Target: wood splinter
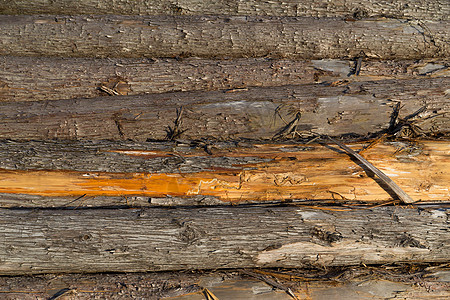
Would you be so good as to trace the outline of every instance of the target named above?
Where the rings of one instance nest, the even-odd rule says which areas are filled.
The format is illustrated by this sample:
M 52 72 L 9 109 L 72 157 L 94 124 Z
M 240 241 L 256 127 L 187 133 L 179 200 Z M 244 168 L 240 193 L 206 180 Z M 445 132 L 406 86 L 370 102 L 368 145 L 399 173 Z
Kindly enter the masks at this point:
M 342 143 L 328 136 L 327 136 L 330 140 L 336 144 L 348 154 L 356 159 L 360 162 L 371 171 L 378 176 L 379 179 L 391 189 L 402 202 L 406 204 L 410 204 L 416 202 L 405 192 L 391 179 L 380 170 L 373 165 L 359 154 L 353 150 Z
M 238 270 L 242 273 L 255 278 L 266 283 L 274 288 L 276 288 L 284 291 L 295 300 L 299 300 L 299 298 L 295 295 L 291 289 L 263 275 L 243 269 Z

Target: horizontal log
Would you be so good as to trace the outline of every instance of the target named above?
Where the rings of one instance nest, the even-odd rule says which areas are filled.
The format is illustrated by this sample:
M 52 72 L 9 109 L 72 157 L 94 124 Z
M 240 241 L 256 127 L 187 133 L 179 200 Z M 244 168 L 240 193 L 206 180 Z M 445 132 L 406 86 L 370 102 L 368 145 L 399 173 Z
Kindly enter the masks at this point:
M 178 91 L 232 89 L 260 86 L 276 86 L 320 83 L 325 84 L 356 81 L 371 81 L 391 79 L 407 79 L 450 76 L 450 70 L 446 61 L 427 62 L 423 61 L 381 61 L 363 60 L 357 76 L 355 76 L 356 70 L 355 61 L 331 60 L 300 61 L 286 60 L 254 59 L 212 60 L 195 58 L 177 59 L 101 59 L 30 57 L 22 57 L 0 56 L 0 101 L 12 101 L 53 100 L 77 98 L 90 98 L 109 94 L 99 88 L 104 86 L 121 95 L 132 95 Z
M 221 207 L 223 208 L 173 209 L 159 208 L 118 210 L 114 209 L 60 210 L 0 210 L 0 232 L 2 239 L 0 274 L 5 275 L 80 272 L 129 272 L 167 270 L 260 267 L 298 267 L 310 265 L 320 267 L 368 264 L 438 262 L 448 262 L 450 250 L 446 245 L 449 238 L 448 223 L 448 208 L 422 208 L 379 207 L 368 210 L 349 209 L 345 211 L 323 210 L 294 207 Z
M 182 272 L 163 272 L 114 274 L 59 274 L 55 279 L 55 275 L 0 277 L 1 295 L 7 299 L 20 297 L 22 299 L 48 299 L 62 294 L 67 297 L 75 297 L 91 299 L 97 297 L 101 297 L 109 299 L 137 298 L 142 299 L 162 299 L 168 297 L 181 300 L 200 299 L 204 287 L 220 299 L 249 299 L 256 296 L 274 299 L 292 299 L 288 294 L 248 275 L 231 270 L 222 271 Z M 414 271 L 408 271 L 401 267 L 391 266 L 376 267 L 372 266 L 344 268 L 329 268 L 325 270 L 297 269 L 278 272 L 271 270 L 252 270 L 257 274 L 265 274 L 268 279 L 276 278 L 278 283 L 290 289 L 300 299 L 308 299 L 321 300 L 330 295 L 338 295 L 345 299 L 358 299 L 363 294 L 371 295 L 373 299 L 383 299 L 395 297 L 405 299 L 447 299 L 450 295 L 450 285 L 448 278 L 450 271 L 444 267 L 433 266 L 427 267 L 413 265 L 408 267 Z M 421 284 L 416 284 L 419 279 Z
M 448 22 L 417 21 L 386 19 L 374 19 L 348 22 L 344 20 L 286 17 L 198 16 L 180 16 L 176 17 L 164 16 L 142 17 L 112 16 L 13 16 L 1 15 L 0 55 L 82 57 L 186 57 L 192 56 L 221 58 L 228 57 L 262 57 L 304 59 L 343 58 L 353 58 L 363 53 L 368 57 L 380 59 L 410 59 L 445 58 L 450 56 Z
M 392 200 L 392 192 L 370 173 L 332 145 L 303 144 L 249 144 L 238 147 L 233 143 L 211 143 L 208 155 L 202 146 L 165 143 L 61 142 L 24 142 L 2 141 L 0 145 L 0 207 L 87 207 L 112 206 L 201 205 L 258 202 L 289 201 L 300 200 L 310 202 L 334 199 L 335 203 L 363 202 L 368 203 L 388 201 Z M 429 202 L 450 201 L 449 187 L 450 173 L 443 171 L 450 168 L 449 156 L 449 143 L 442 141 L 417 141 L 413 142 L 388 142 L 377 144 L 363 154 L 370 162 L 383 171 L 416 201 Z M 363 148 L 363 144 L 352 144 L 355 150 Z
M 176 110 L 183 106 L 182 123 L 178 129 L 184 131 L 180 137 L 187 139 L 214 138 L 222 139 L 257 138 L 270 139 L 290 121 L 294 119 L 297 112 L 303 113 L 296 131 L 333 135 L 352 134 L 365 135 L 369 132 L 377 132 L 388 127 L 394 106 L 400 101 L 403 106 L 399 116 L 405 116 L 414 112 L 426 104 L 427 110 L 422 116 L 436 116 L 419 124 L 425 132 L 445 134 L 450 129 L 448 114 L 449 109 L 448 88 L 450 77 L 407 80 L 390 80 L 375 82 L 353 82 L 341 85 L 307 85 L 242 89 L 227 91 L 197 92 L 184 92 L 135 96 L 100 97 L 91 99 L 78 99 L 47 101 L 19 102 L 0 102 L 0 138 L 21 139 L 128 139 L 144 141 L 148 139 L 166 139 L 168 126 L 172 127 L 176 118 Z
M 441 20 L 448 20 L 450 10 L 449 3 L 444 0 L 432 0 L 428 1 L 422 0 L 401 0 L 394 3 L 387 1 L 361 0 L 330 1 L 322 0 L 306 0 L 300 1 L 290 0 L 260 1 L 216 0 L 212 1 L 184 0 L 173 1 L 161 0 L 144 1 L 140 0 L 117 0 L 113 1 L 101 0 L 83 0 L 73 1 L 65 0 L 56 2 L 48 0 L 18 0 L 12 1 L 0 0 L 0 13 L 5 14 L 106 14 L 157 15 L 165 14 L 170 15 L 213 15 L 222 14 L 231 15 L 282 16 L 331 17 L 342 17 L 357 18 L 385 16 L 395 18 Z

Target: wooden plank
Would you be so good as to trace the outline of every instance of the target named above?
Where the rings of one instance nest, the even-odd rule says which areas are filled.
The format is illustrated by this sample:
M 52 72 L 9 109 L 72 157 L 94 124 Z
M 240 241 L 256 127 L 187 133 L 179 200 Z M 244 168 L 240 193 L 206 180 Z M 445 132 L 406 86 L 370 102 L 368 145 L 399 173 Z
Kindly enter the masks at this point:
M 304 59 L 341 58 L 352 58 L 360 56 L 362 51 L 368 57 L 380 59 L 410 59 L 445 58 L 450 56 L 448 22 L 420 21 L 402 21 L 391 19 L 369 19 L 348 22 L 344 20 L 288 17 L 198 16 L 163 16 L 141 17 L 111 16 L 14 16 L 0 15 L 1 33 L 0 55 L 79 57 L 128 57 L 132 58 L 149 57 L 187 57 L 191 56 L 220 58 L 237 57 L 260 57 Z
M 367 17 L 377 17 L 382 16 L 394 18 L 438 20 L 448 20 L 450 9 L 448 1 L 436 0 L 427 1 L 423 0 L 401 0 L 394 3 L 388 1 L 358 0 L 333 1 L 319 0 L 306 0 L 300 1 L 290 0 L 260 1 L 252 0 L 248 1 L 228 0 L 201 1 L 195 0 L 180 0 L 176 1 L 158 0 L 147 1 L 139 0 L 120 0 L 110 1 L 100 0 L 58 1 L 58 4 L 49 0 L 18 0 L 12 1 L 0 0 L 0 13 L 5 14 L 111 14 L 152 15 L 215 15 L 219 14 L 232 15 L 283 16 L 330 17 L 346 17 L 350 19 L 355 19 Z
M 411 114 L 425 105 L 427 109 L 421 116 L 436 116 L 419 124 L 426 133 L 446 134 L 450 128 L 448 114 L 449 108 L 448 89 L 450 77 L 439 78 L 404 80 L 391 80 L 372 82 L 352 82 L 342 85 L 307 85 L 259 88 L 250 88 L 241 90 L 200 92 L 183 92 L 134 96 L 100 97 L 92 99 L 78 99 L 47 101 L 0 103 L 0 138 L 25 139 L 128 139 L 144 141 L 148 139 L 164 139 L 167 135 L 168 126 L 172 126 L 176 118 L 176 110 L 183 106 L 182 130 L 186 130 L 180 137 L 188 139 L 213 138 L 222 140 L 243 138 L 258 139 L 270 139 L 283 127 L 294 118 L 297 112 L 303 113 L 296 131 L 308 135 L 309 130 L 318 134 L 337 135 L 349 134 L 362 136 L 388 128 L 393 109 L 399 101 L 403 106 L 400 116 Z
M 249 144 L 236 147 L 236 143 L 210 143 L 210 154 L 206 153 L 203 146 L 196 144 L 155 143 L 111 142 L 22 142 L 2 141 L 0 145 L 0 207 L 69 207 L 128 206 L 232 204 L 254 202 L 295 201 L 312 202 L 334 199 L 333 203 L 348 203 L 355 202 L 376 203 L 393 200 L 390 190 L 380 184 L 373 176 L 334 145 L 303 144 Z M 444 171 L 450 168 L 450 144 L 446 141 L 431 141 L 420 140 L 413 142 L 387 142 L 376 145 L 362 155 L 386 174 L 416 201 L 429 202 L 444 202 L 450 200 L 449 188 L 450 174 Z M 362 149 L 364 144 L 352 144 L 353 150 Z
M 368 264 L 438 262 L 447 262 L 450 252 L 446 244 L 450 236 L 448 229 L 448 207 L 419 207 L 414 208 L 392 207 L 378 207 L 370 209 L 326 210 L 292 207 L 232 207 L 163 209 L 165 208 L 133 209 L 38 210 L 34 209 L 0 210 L 0 233 L 3 242 L 0 247 L 0 275 L 84 272 L 126 272 L 198 269 L 261 267 L 298 267 L 310 265 L 320 267 Z
M 355 76 L 355 61 L 335 60 L 321 60 L 305 61 L 258 59 L 211 60 L 195 58 L 175 59 L 100 59 L 40 57 L 22 57 L 0 56 L 0 101 L 12 101 L 53 100 L 77 98 L 89 98 L 107 95 L 100 87 L 105 86 L 123 95 L 135 95 L 149 93 L 158 93 L 178 91 L 232 89 L 254 87 L 311 84 L 343 84 L 355 81 L 374 81 L 392 79 L 407 79 L 449 76 L 450 72 L 447 61 L 381 61 L 363 60 L 358 76 Z
M 109 299 L 137 298 L 142 299 L 163 299 L 167 297 L 171 299 L 197 299 L 201 300 L 205 299 L 201 292 L 205 287 L 220 299 L 252 299 L 252 297 L 263 297 L 273 299 L 292 299 L 289 295 L 262 282 L 232 270 L 221 271 L 185 272 L 165 272 L 113 274 L 71 274 L 0 277 L 0 292 L 4 299 L 48 299 L 63 293 L 65 297 L 73 297 L 91 299 L 97 297 L 101 297 Z M 435 266 L 414 266 L 407 266 L 415 271 L 409 272 L 398 266 L 373 267 L 327 268 L 327 270 L 296 269 L 283 272 L 276 272 L 269 270 L 261 271 L 277 276 L 278 282 L 290 288 L 300 299 L 322 300 L 333 299 L 357 299 L 364 295 L 370 296 L 371 299 L 383 299 L 395 297 L 406 299 L 448 299 L 450 295 L 450 285 L 448 278 L 450 272 L 444 265 L 440 268 Z

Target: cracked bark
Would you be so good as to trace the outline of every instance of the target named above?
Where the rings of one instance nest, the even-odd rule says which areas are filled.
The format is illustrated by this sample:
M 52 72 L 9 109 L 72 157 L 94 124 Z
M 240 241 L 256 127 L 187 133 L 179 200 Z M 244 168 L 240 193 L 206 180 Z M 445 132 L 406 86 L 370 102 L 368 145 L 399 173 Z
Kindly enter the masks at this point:
M 319 83 L 324 84 L 344 84 L 356 81 L 375 81 L 391 79 L 407 79 L 437 77 L 444 77 L 449 75 L 448 63 L 444 61 L 427 62 L 423 61 L 382 61 L 362 60 L 359 76 L 353 76 L 355 61 L 335 60 L 326 60 L 304 61 L 257 59 L 211 60 L 198 58 L 174 59 L 97 59 L 0 56 L 0 101 L 43 100 L 56 100 L 86 97 L 91 98 L 107 94 L 98 89 L 103 85 L 123 95 L 133 95 L 179 91 L 228 89 L 230 93 L 234 89 L 256 86 L 262 87 Z
M 205 2 L 194 0 L 168 1 L 141 1 L 119 0 L 111 1 L 99 0 L 59 1 L 58 4 L 49 0 L 34 0 L 30 1 L 18 0 L 12 1 L 0 0 L 0 10 L 4 14 L 114 14 L 147 15 L 214 15 L 221 14 L 228 15 L 281 16 L 330 17 L 344 17 L 350 19 L 355 19 L 371 17 L 384 17 L 410 19 L 448 20 L 450 7 L 446 0 L 415 0 L 411 1 L 401 0 L 394 3 L 387 1 L 359 0 L 349 0 L 334 2 L 323 0 L 305 0 L 300 2 L 295 0 L 259 1 L 217 0 Z
M 387 19 L 370 19 L 348 22 L 344 20 L 284 17 L 196 16 L 181 16 L 177 17 L 159 16 L 146 17 L 108 16 L 13 16 L 1 15 L 0 55 L 76 57 L 127 57 L 131 58 L 148 57 L 184 57 L 195 56 L 209 58 L 265 57 L 299 59 L 354 58 L 363 51 L 367 57 L 379 59 L 409 59 L 446 58 L 450 55 L 448 26 L 447 22 L 418 21 L 407 21 Z M 417 29 L 419 22 L 425 31 Z

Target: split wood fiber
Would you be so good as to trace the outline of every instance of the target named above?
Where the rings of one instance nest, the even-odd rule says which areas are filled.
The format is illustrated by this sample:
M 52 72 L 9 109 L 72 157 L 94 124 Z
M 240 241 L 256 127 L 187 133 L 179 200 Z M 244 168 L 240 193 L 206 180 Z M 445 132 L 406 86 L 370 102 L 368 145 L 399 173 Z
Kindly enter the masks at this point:
M 234 0 L 217 0 L 209 1 L 187 0 L 170 1 L 164 0 L 132 0 L 116 0 L 112 1 L 106 0 L 81 0 L 75 1 L 65 0 L 56 2 L 48 0 L 0 0 L 0 13 L 5 14 L 95 14 L 106 14 L 155 15 L 214 15 L 273 16 L 344 17 L 350 20 L 371 17 L 382 17 L 412 19 L 443 20 L 449 20 L 450 8 L 448 1 L 442 0 L 402 0 L 393 2 L 389 1 L 361 0 L 330 1 L 324 0 L 282 0 L 269 1 L 251 0 L 246 1 Z
M 325 19 L 290 17 L 212 16 L 133 16 L 16 16 L 0 15 L 0 41 L 0 55 L 78 57 L 127 57 L 131 58 L 152 57 L 186 57 L 193 56 L 209 58 L 265 57 L 299 59 L 352 58 L 359 56 L 363 53 L 367 57 L 379 59 L 410 59 L 445 58 L 450 56 L 448 21 L 441 22 L 388 19 L 371 19 L 348 21 L 330 18 Z
M 124 205 L 138 206 L 232 204 L 255 202 L 289 201 L 302 199 L 311 201 L 332 199 L 340 203 L 357 202 L 376 203 L 392 200 L 394 196 L 367 170 L 333 145 L 269 144 L 244 144 L 240 147 L 233 143 L 219 143 L 210 145 L 211 154 L 207 154 L 202 147 L 166 142 L 160 143 L 106 142 L 99 143 L 87 142 L 25 142 L 1 141 L 0 146 L 0 207 L 90 207 Z M 416 201 L 429 202 L 444 202 L 450 200 L 449 189 L 449 143 L 445 141 L 419 141 L 413 142 L 388 142 L 379 144 L 364 152 L 364 157 L 390 177 Z M 363 149 L 364 144 L 352 144 L 354 150 Z
M 176 118 L 176 111 L 181 105 L 184 109 L 181 129 L 186 131 L 181 135 L 181 139 L 199 139 L 203 138 L 230 139 L 248 138 L 253 139 L 270 139 L 283 127 L 294 118 L 299 111 L 302 115 L 296 130 L 301 133 L 312 131 L 317 134 L 336 135 L 364 135 L 388 128 L 393 109 L 399 101 L 402 105 L 400 113 L 401 118 L 412 113 L 426 105 L 426 111 L 420 116 L 425 119 L 418 124 L 426 132 L 433 134 L 447 134 L 450 127 L 448 113 L 450 106 L 448 95 L 449 77 L 405 80 L 387 80 L 372 82 L 351 82 L 345 85 L 307 85 L 254 88 L 233 91 L 185 92 L 131 96 L 108 96 L 89 99 L 77 99 L 46 101 L 0 102 L 0 138 L 21 139 L 129 139 L 143 141 L 150 139 L 166 139 L 168 126 L 172 126 Z
M 354 81 L 376 81 L 394 79 L 411 79 L 449 76 L 450 72 L 447 61 L 383 61 L 363 60 L 357 77 L 355 73 L 355 60 L 318 60 L 308 61 L 276 60 L 264 58 L 249 58 L 229 60 L 213 60 L 196 58 L 174 59 L 126 59 L 122 58 L 114 59 L 35 57 L 0 56 L 0 101 L 51 100 L 78 98 L 90 98 L 108 95 L 99 88 L 104 86 L 113 90 L 121 95 L 132 95 L 181 91 L 204 90 L 202 91 L 226 89 L 230 92 L 254 86 L 264 87 L 303 84 L 344 85 Z
M 450 250 L 446 245 L 450 237 L 448 226 L 449 209 L 428 207 L 421 208 L 381 207 L 364 210 L 335 211 L 292 207 L 219 207 L 213 208 L 187 208 L 167 209 L 161 208 L 139 209 L 31 210 L 0 210 L 0 235 L 3 241 L 0 250 L 0 275 L 82 272 L 129 272 L 196 269 L 315 266 L 320 267 L 368 264 L 438 262 L 448 262 Z
M 0 276 L 1 296 L 7 299 L 47 299 L 58 294 L 64 293 L 64 297 L 74 297 L 92 299 L 100 297 L 113 300 L 132 299 L 185 299 L 195 293 L 200 297 L 202 289 L 206 287 L 220 299 L 252 298 L 256 293 L 265 297 L 290 300 L 290 296 L 281 290 L 272 290 L 272 287 L 259 280 L 234 271 L 222 271 L 178 272 L 160 272 L 113 274 L 60 274 L 56 277 L 51 275 L 47 276 Z M 330 295 L 344 299 L 357 299 L 364 295 L 369 295 L 373 299 L 381 300 L 386 298 L 417 299 L 450 299 L 450 283 L 448 279 L 450 272 L 445 266 L 440 267 L 434 266 L 427 268 L 413 266 L 407 271 L 400 266 L 396 266 L 335 268 L 327 268 L 327 273 L 323 270 L 285 270 L 281 272 L 269 271 L 259 271 L 269 276 L 273 276 L 282 284 L 291 288 L 300 299 L 329 299 Z M 421 284 L 416 284 L 419 279 Z

